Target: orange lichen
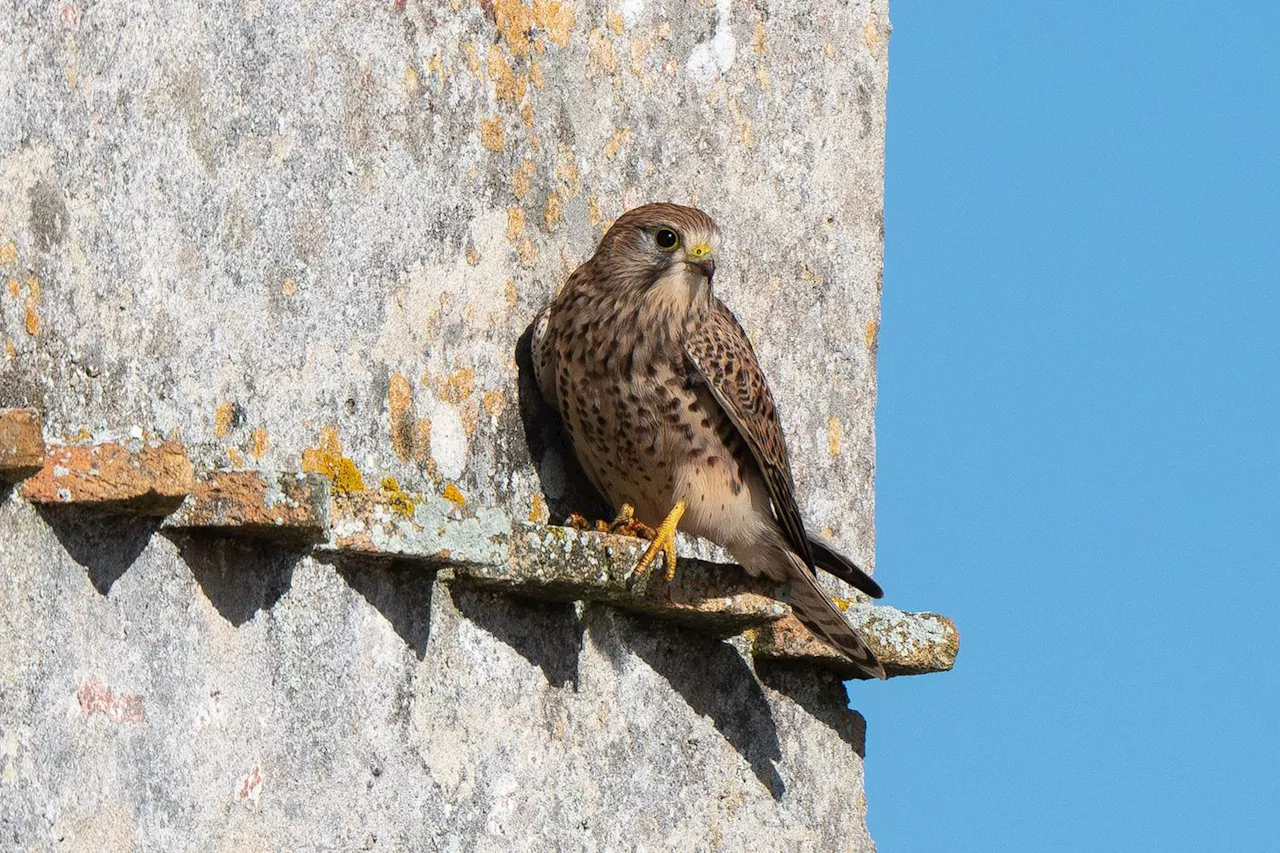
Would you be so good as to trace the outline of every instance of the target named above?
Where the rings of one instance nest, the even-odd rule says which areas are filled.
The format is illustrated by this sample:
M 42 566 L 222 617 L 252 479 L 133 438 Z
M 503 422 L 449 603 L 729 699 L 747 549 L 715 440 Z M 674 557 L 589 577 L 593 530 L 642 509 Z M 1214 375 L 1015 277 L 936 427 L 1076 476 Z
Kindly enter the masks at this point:
M 756 147 L 757 141 L 752 128 L 749 123 L 744 122 L 741 129 L 741 139 L 744 147 L 750 150 Z
M 536 245 L 530 237 L 526 237 L 516 248 L 517 252 L 517 258 L 520 265 L 526 268 L 532 268 L 537 264 L 538 252 Z
M 471 73 L 478 78 L 482 76 L 482 63 L 476 45 L 469 41 L 464 48 L 466 65 Z
M 845 612 L 853 602 L 852 599 L 836 596 L 832 596 L 832 601 L 840 611 Z
M 389 423 L 392 446 L 394 451 L 401 460 L 406 461 L 413 455 L 414 406 L 410 381 L 403 375 L 396 373 L 390 376 L 387 398 L 389 411 Z
M 562 219 L 564 210 L 564 204 L 558 193 L 554 191 L 548 197 L 544 213 L 544 222 L 548 231 L 553 231 Z
M 428 417 L 418 418 L 414 428 L 414 437 L 415 459 L 419 462 L 428 462 L 433 465 L 434 463 L 429 461 L 431 436 L 431 421 Z
M 617 59 L 612 43 L 607 34 L 602 30 L 594 28 L 588 33 L 588 69 L 613 75 L 617 70 Z
M 599 205 L 598 199 L 595 193 L 590 193 L 587 198 L 587 206 L 588 220 L 592 226 L 598 226 L 601 222 L 603 218 Z
M 380 485 L 383 497 L 390 508 L 394 511 L 407 517 L 412 517 L 416 509 L 416 503 L 410 495 L 403 491 L 394 477 L 385 477 Z
M 625 29 L 625 25 L 623 17 L 618 11 L 612 11 L 606 14 L 606 21 L 609 28 L 615 35 L 622 35 Z
M 611 161 L 617 157 L 620 149 L 623 146 L 633 133 L 630 128 L 619 128 L 614 131 L 609 142 L 604 149 L 604 153 L 606 160 Z
M 18 256 L 16 244 L 11 241 L 0 247 L 0 266 L 9 266 L 16 263 Z
M 530 78 L 535 86 L 540 89 L 546 88 L 546 82 L 540 62 L 535 59 L 530 63 Z
M 754 28 L 751 44 L 753 50 L 756 54 L 763 55 L 768 53 L 769 49 L 767 41 L 767 32 L 763 22 L 757 22 Z
M 9 293 L 12 298 L 17 299 L 20 293 L 20 283 L 17 278 L 9 277 L 7 280 L 7 288 Z
M 38 335 L 40 330 L 40 319 L 35 307 L 42 293 L 38 279 L 34 276 L 26 276 L 25 281 L 28 291 L 25 307 L 24 325 L 28 334 L 33 337 Z
M 482 258 L 480 254 L 474 246 L 469 244 L 466 249 L 465 254 L 465 259 L 468 265 L 473 266 L 478 265 Z
M 466 498 L 456 485 L 449 483 L 443 488 L 442 495 L 449 501 L 461 507 L 466 506 Z
M 549 518 L 549 511 L 540 493 L 535 493 L 533 497 L 531 510 L 528 516 L 528 522 L 541 524 L 547 522 Z
M 473 368 L 465 368 L 456 372 L 447 379 L 438 382 L 437 394 L 441 399 L 458 405 L 473 394 L 475 387 L 475 372 Z
M 868 49 L 873 55 L 877 53 L 879 46 L 880 36 L 875 17 L 872 16 L 867 19 L 863 29 L 864 40 Z
M 484 148 L 494 152 L 502 152 L 505 147 L 505 133 L 501 116 L 495 116 L 481 120 L 480 139 Z
M 534 111 L 531 103 L 526 103 L 520 110 L 520 117 L 522 122 L 526 128 L 532 129 L 534 124 Z
M 575 198 L 581 190 L 581 178 L 576 162 L 575 153 L 572 146 L 561 144 L 558 152 L 559 158 L 554 174 L 560 192 L 566 202 Z
M 506 401 L 505 396 L 502 391 L 496 389 L 485 392 L 482 398 L 483 406 L 485 411 L 488 416 L 495 418 L 500 416 L 506 405 Z
M 509 279 L 506 284 L 504 293 L 509 308 L 516 308 L 518 294 L 514 280 Z
M 841 451 L 842 435 L 842 424 L 838 417 L 833 416 L 828 420 L 827 437 L 827 441 L 829 453 L 833 456 L 839 455 Z
M 868 348 L 874 347 L 877 341 L 878 335 L 879 323 L 873 319 L 867 321 L 865 328 L 865 340 Z
M 227 437 L 234 430 L 236 418 L 236 404 L 231 400 L 220 405 L 216 408 L 214 421 L 215 435 L 219 439 Z
M 365 486 L 362 475 L 352 460 L 342 455 L 342 450 L 336 427 L 326 426 L 321 429 L 317 446 L 303 450 L 301 464 L 303 471 L 311 473 L 321 473 L 328 477 L 335 493 L 344 494 L 364 490 Z
M 296 281 L 290 277 L 284 280 L 281 290 L 286 297 L 292 297 L 296 292 L 298 287 Z
M 525 226 L 526 220 L 524 212 L 521 208 L 513 206 L 507 208 L 507 220 L 506 237 L 508 242 L 515 243 L 523 233 Z
M 494 83 L 496 97 L 500 101 L 509 101 L 516 103 L 523 99 L 527 83 L 525 79 L 514 74 L 511 66 L 502 50 L 497 44 L 492 44 L 489 49 L 487 63 L 487 71 L 489 79 Z
M 265 455 L 269 442 L 269 437 L 266 429 L 260 427 L 252 430 L 250 447 L 248 452 L 255 460 L 259 460 Z
M 230 447 L 227 450 L 227 456 L 233 468 L 244 468 L 248 466 L 244 455 L 238 448 Z
M 575 16 L 572 8 L 564 3 L 551 0 L 534 0 L 533 7 L 533 16 L 538 25 L 546 30 L 548 37 L 552 43 L 562 47 L 567 45 L 569 40 L 571 31 L 575 23 Z
M 532 182 L 535 175 L 535 167 L 531 159 L 527 158 L 512 176 L 512 187 L 515 197 L 523 202 L 532 192 Z

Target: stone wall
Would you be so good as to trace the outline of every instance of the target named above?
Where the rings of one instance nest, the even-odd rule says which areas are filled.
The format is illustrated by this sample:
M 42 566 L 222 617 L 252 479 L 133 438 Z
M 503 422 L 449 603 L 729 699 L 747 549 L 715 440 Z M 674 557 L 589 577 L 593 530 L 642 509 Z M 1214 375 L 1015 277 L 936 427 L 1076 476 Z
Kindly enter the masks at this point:
M 385 2 L 3 3 L 0 40 L 0 407 L 34 407 L 42 459 L 6 468 L 11 485 L 0 509 L 0 849 L 543 849 L 556 840 L 566 849 L 870 849 L 862 790 L 863 725 L 822 651 L 788 632 L 786 610 L 721 566 L 688 558 L 675 589 L 635 590 L 627 573 L 633 545 L 555 527 L 576 498 L 573 466 L 542 434 L 521 381 L 517 344 L 529 321 L 622 210 L 653 199 L 699 204 L 718 220 L 727 242 L 716 286 L 753 336 L 783 413 L 805 516 L 865 565 L 873 565 L 875 349 L 879 314 L 887 12 L 884 1 L 839 3 Z M 956 649 L 949 622 L 853 604 L 900 673 L 946 668 Z M 685 554 L 715 561 L 715 551 L 686 542 Z

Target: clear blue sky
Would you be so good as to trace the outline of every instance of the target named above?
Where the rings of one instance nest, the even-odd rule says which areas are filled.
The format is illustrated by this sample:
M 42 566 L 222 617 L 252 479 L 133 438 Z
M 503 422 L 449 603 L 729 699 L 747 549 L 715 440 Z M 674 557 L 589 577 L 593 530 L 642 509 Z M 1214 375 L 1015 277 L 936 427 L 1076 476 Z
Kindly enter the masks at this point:
M 947 613 L 962 629 L 961 656 L 952 673 L 851 687 L 852 704 L 868 717 L 869 822 L 882 853 L 926 851 L 1143 851 L 1274 850 L 1280 835 L 1280 3 L 948 3 L 893 0 L 888 113 L 886 255 L 878 419 L 878 574 L 890 604 Z

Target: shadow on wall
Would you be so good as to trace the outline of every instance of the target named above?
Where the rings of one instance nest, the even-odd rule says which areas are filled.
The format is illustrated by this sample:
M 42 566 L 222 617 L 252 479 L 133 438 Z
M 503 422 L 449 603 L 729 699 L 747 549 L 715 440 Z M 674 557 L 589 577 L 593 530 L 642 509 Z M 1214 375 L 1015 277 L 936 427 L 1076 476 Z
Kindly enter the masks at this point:
M 532 355 L 533 324 L 529 325 L 518 340 L 515 355 L 518 371 L 518 395 L 520 412 L 529 455 L 536 468 L 552 524 L 562 524 L 575 511 L 588 519 L 612 519 L 616 513 L 592 485 L 576 459 L 559 417 L 544 401 L 534 374 Z
M 419 661 L 424 659 L 430 634 L 430 617 L 433 591 L 438 570 L 401 560 L 356 558 L 326 554 L 316 560 L 331 565 L 350 587 L 361 596 L 386 619 L 396 633 L 414 652 Z
M 452 584 L 449 591 L 455 607 L 467 618 L 506 644 L 532 664 L 540 668 L 550 686 L 578 688 L 578 656 L 581 646 L 582 631 L 577 618 L 574 604 L 549 602 L 513 597 Z
M 237 628 L 250 620 L 261 610 L 270 610 L 289 589 L 295 565 L 307 554 L 305 550 L 275 543 L 212 535 L 175 534 L 168 535 L 179 548 L 179 555 L 206 596 L 221 616 Z
M 866 720 L 859 712 L 848 708 L 848 697 L 842 681 L 830 672 L 807 664 L 756 659 L 756 675 L 766 687 L 786 696 L 799 705 L 814 719 L 830 728 L 843 740 L 851 746 L 860 758 L 865 758 Z
M 39 505 L 37 510 L 53 532 L 66 552 L 85 569 L 90 581 L 100 595 L 108 595 L 113 585 L 136 560 L 159 527 L 162 519 L 158 517 L 113 515 L 75 506 Z
M 776 723 L 763 688 L 741 654 L 730 644 L 684 628 L 604 606 L 589 607 L 583 620 L 588 622 L 598 646 L 616 660 L 630 651 L 639 656 L 649 667 L 662 676 L 695 712 L 711 719 L 718 732 L 745 759 L 774 800 L 781 801 L 787 788 L 777 769 L 782 753 Z

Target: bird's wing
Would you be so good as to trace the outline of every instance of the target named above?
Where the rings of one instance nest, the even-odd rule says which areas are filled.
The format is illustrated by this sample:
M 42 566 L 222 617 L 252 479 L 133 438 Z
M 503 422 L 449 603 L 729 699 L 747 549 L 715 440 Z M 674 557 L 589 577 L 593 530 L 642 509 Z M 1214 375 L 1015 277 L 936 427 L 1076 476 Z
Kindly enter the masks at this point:
M 747 335 L 728 308 L 716 299 L 709 317 L 691 335 L 686 344 L 685 351 L 687 359 L 703 380 L 742 438 L 759 468 L 773 507 L 774 514 L 789 544 L 811 570 L 815 566 L 794 493 L 794 485 L 785 441 L 772 396 Z

